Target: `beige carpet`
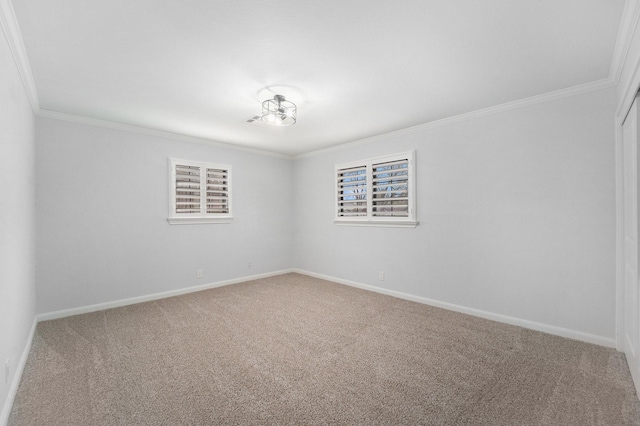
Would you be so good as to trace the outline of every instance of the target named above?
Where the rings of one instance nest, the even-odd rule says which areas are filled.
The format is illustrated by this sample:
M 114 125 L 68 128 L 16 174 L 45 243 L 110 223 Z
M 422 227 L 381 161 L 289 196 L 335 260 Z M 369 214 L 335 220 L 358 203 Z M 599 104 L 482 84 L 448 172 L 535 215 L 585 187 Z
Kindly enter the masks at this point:
M 623 355 L 613 350 L 443 310 L 296 274 L 289 274 L 151 302 L 39 323 L 10 418 L 9 425 L 78 425 L 353 424 L 503 425 L 640 425 L 640 408 Z

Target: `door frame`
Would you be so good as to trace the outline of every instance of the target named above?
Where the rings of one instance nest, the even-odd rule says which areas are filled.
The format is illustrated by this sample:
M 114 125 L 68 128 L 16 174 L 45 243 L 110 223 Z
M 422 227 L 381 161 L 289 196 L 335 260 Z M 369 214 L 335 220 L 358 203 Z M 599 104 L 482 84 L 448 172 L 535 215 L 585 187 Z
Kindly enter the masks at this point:
M 625 298 L 625 257 L 624 212 L 624 168 L 623 125 L 640 89 L 640 59 L 635 67 L 632 75 L 627 84 L 623 89 L 621 98 L 618 103 L 615 116 L 615 155 L 616 219 L 616 284 L 615 335 L 616 349 L 624 354 L 625 348 L 624 334 Z M 633 379 L 636 390 L 640 396 L 640 375 L 632 374 Z M 640 163 L 635 167 L 640 169 Z
M 616 304 L 615 333 L 616 349 L 624 353 L 624 342 L 623 338 L 624 324 L 624 209 L 624 187 L 623 182 L 624 178 L 623 137 L 622 126 L 630 110 L 640 88 L 640 68 L 637 67 L 625 90 L 624 95 L 617 107 L 615 119 L 615 165 L 616 177 L 615 175 L 616 199 Z M 636 385 L 640 389 L 640 383 Z

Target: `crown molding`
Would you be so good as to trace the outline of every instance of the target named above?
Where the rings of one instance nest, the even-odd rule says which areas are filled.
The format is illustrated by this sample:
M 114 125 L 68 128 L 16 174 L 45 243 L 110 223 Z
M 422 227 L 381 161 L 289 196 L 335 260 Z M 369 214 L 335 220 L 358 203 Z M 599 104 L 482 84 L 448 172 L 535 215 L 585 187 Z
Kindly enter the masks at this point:
M 632 40 L 637 28 L 640 17 L 640 2 L 637 0 L 626 0 L 624 9 L 615 45 L 610 71 L 610 77 L 617 85 L 620 80 L 622 72 L 627 61 L 628 56 Z
M 34 113 L 38 113 L 40 109 L 38 96 L 29 61 L 12 4 L 10 0 L 0 0 L 0 24 L 14 59 L 16 66 L 21 78 L 30 104 Z
M 637 93 L 640 82 L 640 60 L 633 64 L 628 64 L 628 57 L 632 41 L 637 33 L 640 20 L 640 1 L 636 0 L 627 0 L 621 26 L 621 33 L 624 25 L 626 33 L 625 38 L 627 46 L 624 52 L 624 58 L 620 60 L 618 80 L 615 82 L 618 84 L 625 83 L 620 81 L 622 70 L 624 66 L 633 67 L 630 77 L 622 91 L 618 90 L 618 92 L 623 94 L 619 100 L 615 115 L 617 124 L 621 125 L 625 118 Z
M 450 125 L 509 111 L 588 93 L 614 87 L 616 84 L 611 77 L 604 79 L 567 88 L 552 92 L 481 109 L 434 121 L 403 129 L 374 136 L 294 156 L 294 159 L 309 157 L 333 151 L 339 151 L 386 140 L 392 138 L 406 136 L 431 129 Z
M 633 101 L 637 94 L 640 86 L 640 60 L 634 66 L 631 76 L 622 92 L 623 94 L 621 99 L 619 100 L 615 115 L 617 125 L 622 125 L 632 105 Z
M 47 118 L 71 122 L 98 127 L 113 129 L 133 133 L 148 135 L 177 141 L 201 144 L 214 147 L 246 152 L 254 154 L 292 160 L 292 156 L 254 148 L 244 147 L 239 145 L 217 141 L 210 139 L 202 138 L 137 126 L 92 118 L 42 109 L 35 114 L 39 117 Z
M 530 97 L 430 122 L 411 127 L 333 146 L 297 155 L 289 155 L 212 140 L 131 125 L 80 116 L 41 109 L 36 112 L 38 116 L 89 125 L 161 137 L 169 139 L 243 151 L 263 155 L 286 159 L 296 159 L 315 156 L 328 152 L 345 150 L 360 146 L 382 141 L 394 137 L 406 136 L 427 130 L 459 123 L 508 111 L 544 103 L 613 87 L 617 84 L 610 77 L 598 81 L 587 83 L 556 91 Z

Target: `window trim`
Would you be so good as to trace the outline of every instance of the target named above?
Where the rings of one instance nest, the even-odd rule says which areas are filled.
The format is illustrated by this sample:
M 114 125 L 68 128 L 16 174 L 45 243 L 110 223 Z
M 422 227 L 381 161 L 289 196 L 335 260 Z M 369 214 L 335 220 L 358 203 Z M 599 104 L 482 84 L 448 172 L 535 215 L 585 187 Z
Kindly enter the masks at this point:
M 336 164 L 334 168 L 334 222 L 336 225 L 349 226 L 371 226 L 394 227 L 404 227 L 415 228 L 418 224 L 416 213 L 416 190 L 415 167 L 415 150 L 394 154 L 345 163 Z M 372 211 L 372 197 L 368 195 L 372 193 L 373 165 L 376 164 L 401 160 L 407 160 L 408 168 L 408 217 L 391 217 L 373 216 Z M 361 216 L 347 217 L 339 216 L 339 174 L 341 170 L 359 167 L 365 167 L 366 171 L 366 216 Z
M 232 166 L 199 161 L 169 158 L 169 216 L 167 220 L 171 225 L 186 224 L 230 223 L 233 221 L 232 208 Z M 176 205 L 176 165 L 196 167 L 200 167 L 200 188 L 204 195 L 201 195 L 200 205 L 201 213 L 176 213 L 175 209 Z M 221 169 L 226 171 L 227 175 L 228 196 L 227 194 L 228 213 L 206 213 L 206 171 L 208 169 Z M 205 183 L 203 184 L 204 177 Z

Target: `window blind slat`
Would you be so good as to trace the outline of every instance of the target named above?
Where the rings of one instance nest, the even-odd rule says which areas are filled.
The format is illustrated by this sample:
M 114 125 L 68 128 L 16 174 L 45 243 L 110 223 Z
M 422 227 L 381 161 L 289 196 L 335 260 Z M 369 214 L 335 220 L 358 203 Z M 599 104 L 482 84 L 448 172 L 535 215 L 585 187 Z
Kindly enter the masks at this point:
M 392 182 L 395 184 L 399 184 L 404 182 L 408 182 L 408 176 L 393 176 L 391 177 L 385 177 L 372 179 L 372 183 L 385 182 Z
M 408 170 L 407 168 L 407 164 L 405 163 L 404 167 L 381 167 L 377 169 L 372 171 L 372 173 L 374 176 L 382 174 L 394 174 L 392 173 L 401 174 L 406 174 Z
M 348 185 L 346 184 L 353 185 L 359 185 L 366 183 L 366 179 L 362 178 L 364 179 L 338 179 L 338 184 L 341 185 Z
M 378 205 L 373 207 L 374 210 L 379 211 L 394 211 L 398 210 L 400 211 L 405 210 L 409 207 L 408 206 L 407 204 L 402 204 L 394 205 L 388 204 L 390 205 Z
M 384 167 L 392 167 L 398 165 L 408 165 L 408 159 L 403 159 L 401 160 L 394 161 L 379 163 L 375 163 L 371 166 L 375 174 L 379 168 Z
M 366 178 L 366 174 L 364 172 L 355 174 L 347 173 L 340 173 L 339 171 L 338 175 L 338 179 L 342 181 L 343 180 L 363 180 Z
M 349 173 L 366 172 L 366 165 L 361 165 L 363 166 L 359 166 L 349 167 L 343 168 L 338 170 L 339 173 Z

